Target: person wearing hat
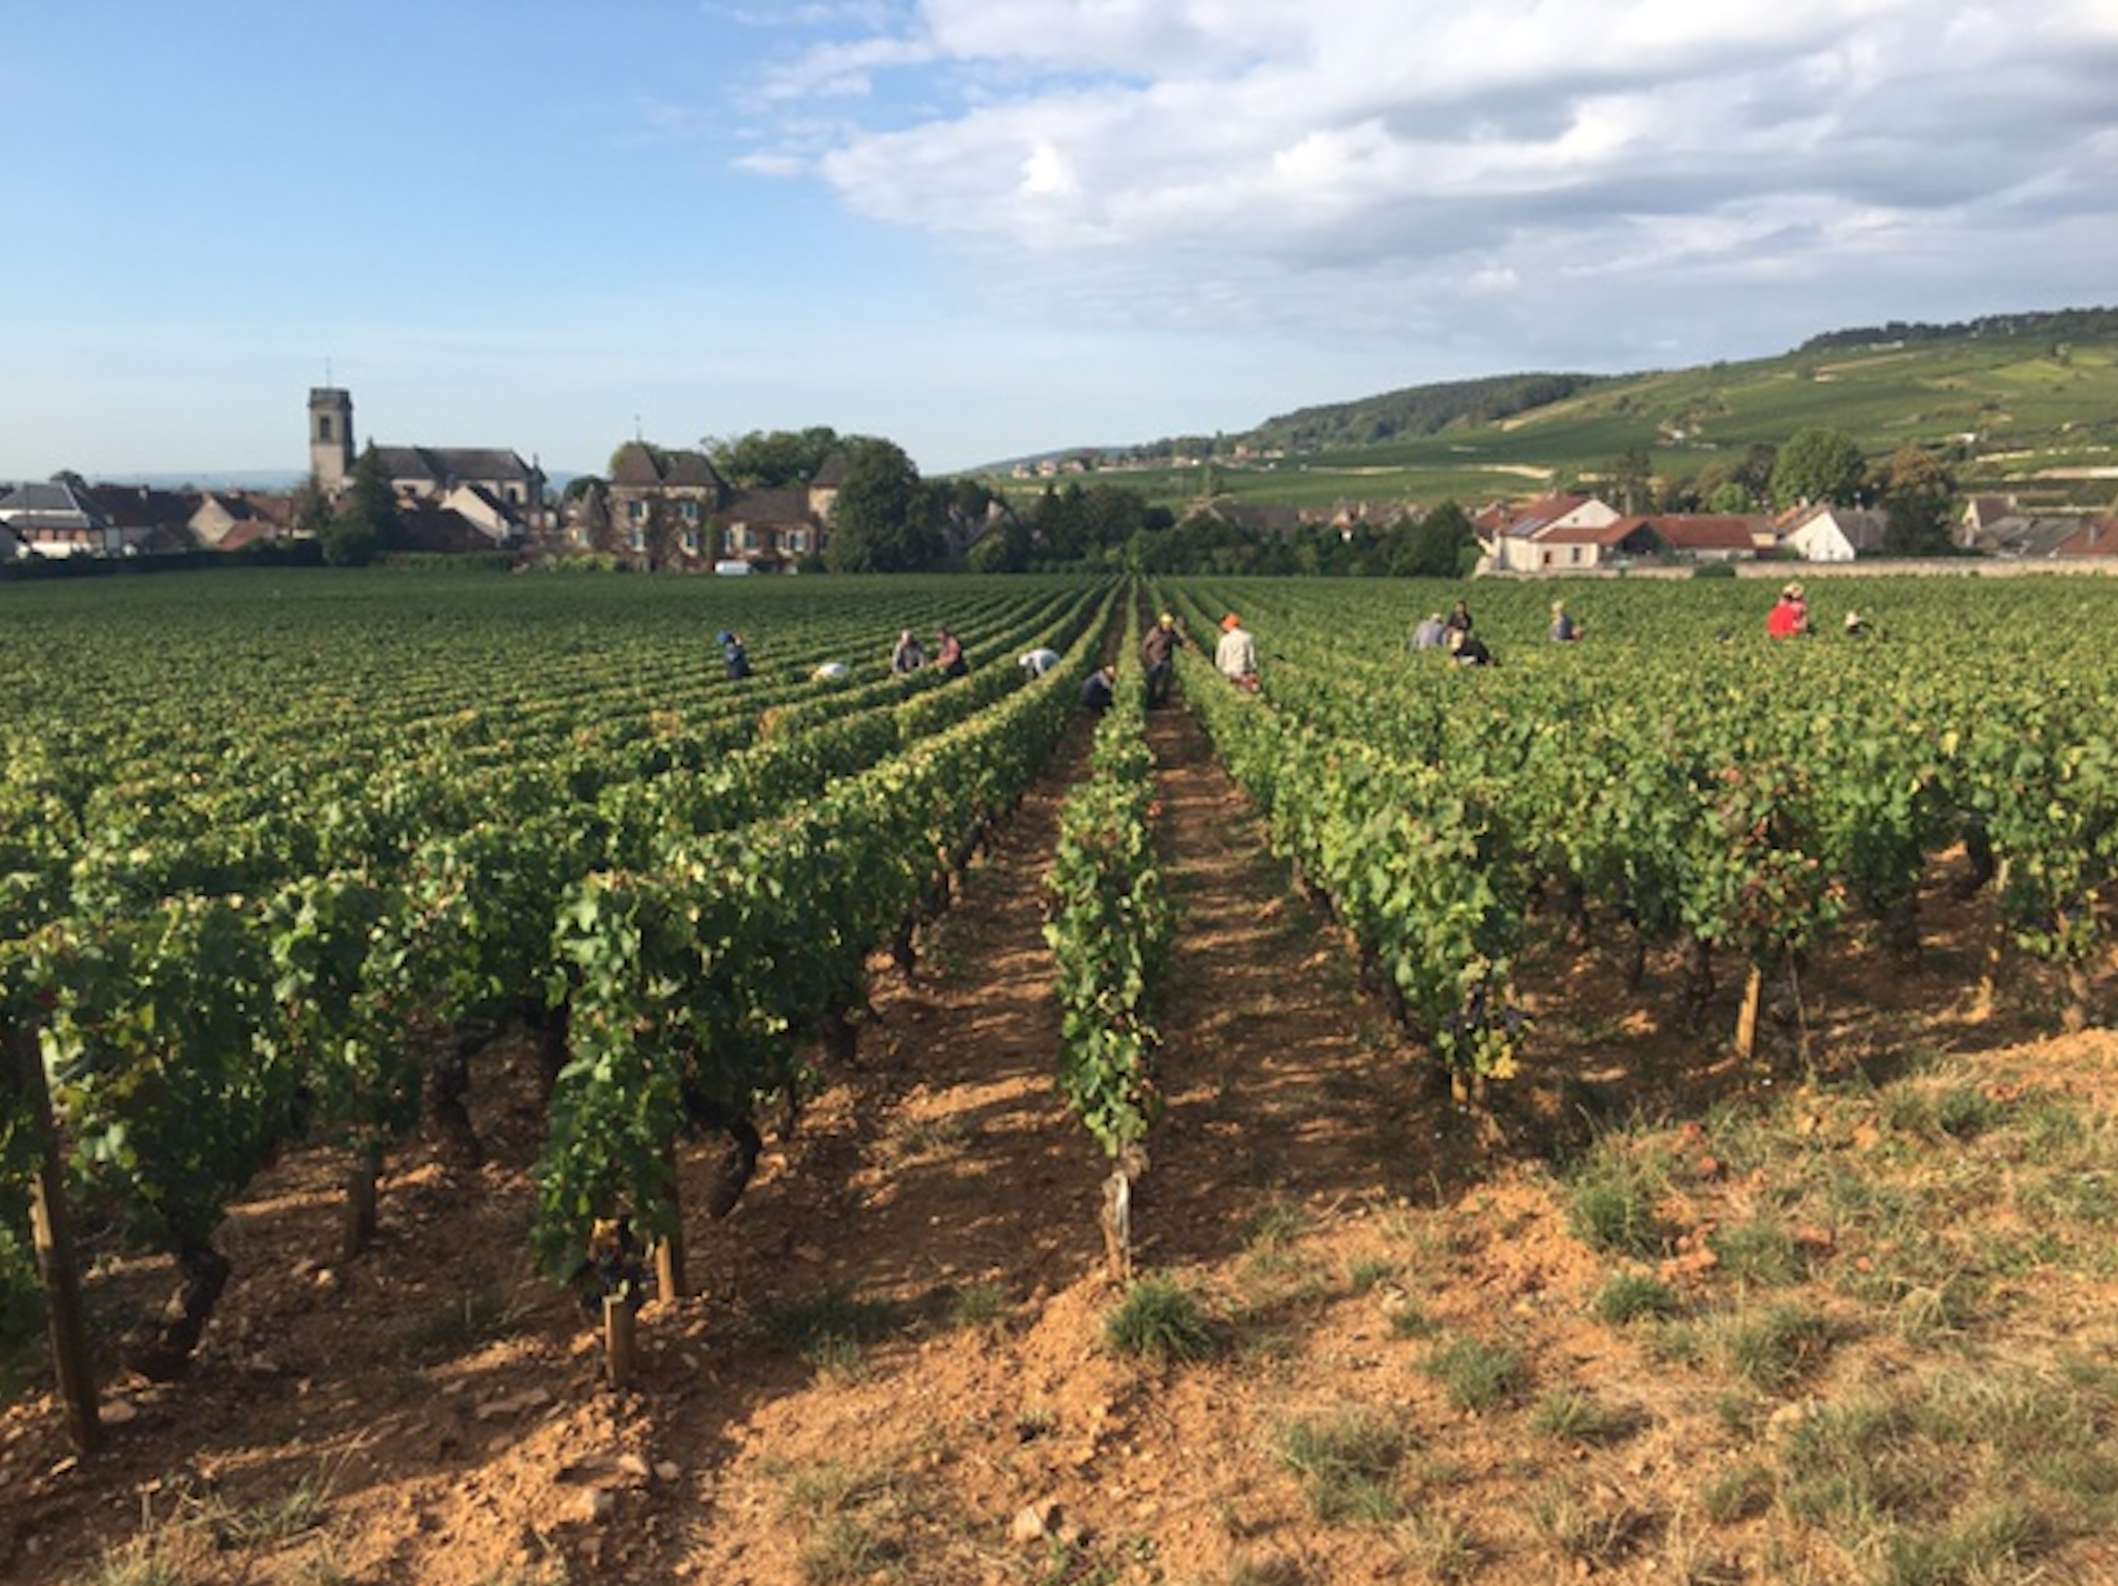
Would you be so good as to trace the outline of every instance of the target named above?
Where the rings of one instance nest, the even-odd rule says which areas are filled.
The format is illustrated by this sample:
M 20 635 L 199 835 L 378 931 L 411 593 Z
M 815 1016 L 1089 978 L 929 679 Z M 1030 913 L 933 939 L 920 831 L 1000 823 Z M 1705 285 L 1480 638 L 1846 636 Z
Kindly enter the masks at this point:
M 1147 708 L 1156 708 L 1166 703 L 1174 676 L 1174 655 L 1184 642 L 1171 613 L 1163 612 L 1141 641 L 1140 652 L 1145 674 L 1145 695 Z
M 1808 617 L 1804 590 L 1799 582 L 1790 582 L 1784 586 L 1776 603 L 1767 620 L 1766 631 L 1770 637 L 1778 639 L 1792 638 L 1808 631 Z
M 1411 647 L 1416 651 L 1443 648 L 1448 630 L 1440 611 L 1431 613 L 1414 627 L 1411 639 Z
M 1239 616 L 1229 612 L 1221 621 L 1222 634 L 1215 651 L 1215 668 L 1232 683 L 1239 687 L 1254 690 L 1257 686 L 1257 656 L 1254 638 L 1242 625 Z
M 927 664 L 927 657 L 923 646 L 911 630 L 902 630 L 893 650 L 890 663 L 891 673 L 896 676 L 905 676 L 922 668 Z
M 1554 642 L 1571 642 L 1581 638 L 1581 630 L 1567 611 L 1563 600 L 1554 600 L 1551 606 L 1551 620 L 1548 637 Z

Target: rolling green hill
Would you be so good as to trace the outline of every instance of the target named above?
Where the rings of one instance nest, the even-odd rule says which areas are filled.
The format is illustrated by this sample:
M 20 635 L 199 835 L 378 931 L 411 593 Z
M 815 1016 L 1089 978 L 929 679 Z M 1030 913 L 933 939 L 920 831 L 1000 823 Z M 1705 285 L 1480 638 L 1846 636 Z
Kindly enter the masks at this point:
M 1939 448 L 1950 457 L 1963 491 L 2014 492 L 2028 509 L 2108 507 L 2118 495 L 2118 309 L 2002 316 L 1953 326 L 1902 325 L 1828 333 L 1778 357 L 1616 377 L 1523 375 L 1418 388 L 1282 416 L 1224 443 L 1224 454 L 1201 466 L 1128 465 L 1115 477 L 1161 501 L 1183 504 L 1211 494 L 1247 502 L 1320 507 L 1341 501 L 1478 503 L 1595 481 L 1631 450 L 1646 452 L 1657 480 L 1688 479 L 1812 427 L 1844 430 L 1876 464 L 1907 443 Z

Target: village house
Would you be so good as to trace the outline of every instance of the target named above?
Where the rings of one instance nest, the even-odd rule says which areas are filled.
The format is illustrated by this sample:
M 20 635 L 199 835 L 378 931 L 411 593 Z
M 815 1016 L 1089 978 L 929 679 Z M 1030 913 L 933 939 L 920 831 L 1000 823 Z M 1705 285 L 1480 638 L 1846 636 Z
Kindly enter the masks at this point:
M 1822 563 L 1842 563 L 1883 551 L 1888 524 L 1886 514 L 1878 509 L 1852 508 L 1820 503 L 1795 509 L 1775 521 L 1779 547 L 1803 560 Z
M 2118 555 L 2118 548 L 2111 531 L 2115 519 L 2109 515 L 2084 517 L 2078 514 L 2034 515 L 2023 512 L 2015 498 L 1986 496 L 1970 499 L 1958 524 L 1957 542 L 1962 548 L 2010 560 L 2060 560 Z
M 201 494 L 187 524 L 195 542 L 208 549 L 233 552 L 256 544 L 290 537 L 296 509 L 291 495 L 234 491 L 208 491 Z
M 624 553 L 659 566 L 698 568 L 733 561 L 760 572 L 784 571 L 821 552 L 827 543 L 829 518 L 846 473 L 844 454 L 833 454 L 807 486 L 743 489 L 729 485 L 702 451 L 664 449 L 636 439 L 618 448 L 601 500 L 585 501 L 572 532 L 577 544 L 589 544 L 599 514 Z
M 137 555 L 149 541 L 153 531 L 141 525 L 116 523 L 87 490 L 63 480 L 19 484 L 0 495 L 0 527 L 5 527 L 28 555 L 49 557 Z
M 1724 562 L 1774 555 L 1778 542 L 1773 521 L 1767 514 L 1702 514 L 1678 513 L 1658 515 L 1647 520 L 1675 558 L 1697 562 Z
M 2057 560 L 2118 556 L 2118 513 L 2071 519 L 2072 532 L 2051 546 L 2046 555 Z
M 1520 506 L 1495 502 L 1472 517 L 1485 561 L 1484 570 L 1496 573 L 1531 573 L 1594 566 L 1601 553 L 1592 537 L 1567 539 L 1540 546 L 1544 537 L 1564 531 L 1605 529 L 1618 520 L 1621 514 L 1594 496 L 1556 493 Z
M 1957 544 L 1966 549 L 1977 548 L 1996 533 L 2002 523 L 2020 519 L 2022 515 L 2016 498 L 2010 495 L 1975 494 L 1966 498 L 1958 527 Z
M 1664 556 L 1667 548 L 1647 518 L 1618 518 L 1607 524 L 1578 524 L 1544 529 L 1530 545 L 1513 549 L 1519 570 L 1551 573 L 1591 571 Z
M 199 543 L 189 524 L 200 497 L 194 490 L 174 491 L 142 486 L 90 485 L 84 492 L 121 536 L 124 555 L 154 555 L 179 553 L 199 549 Z

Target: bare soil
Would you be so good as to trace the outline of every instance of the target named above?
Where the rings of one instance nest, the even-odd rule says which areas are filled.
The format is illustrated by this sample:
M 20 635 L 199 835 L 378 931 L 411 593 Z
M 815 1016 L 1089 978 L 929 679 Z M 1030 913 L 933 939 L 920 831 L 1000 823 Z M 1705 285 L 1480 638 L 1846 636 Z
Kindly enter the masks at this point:
M 342 1163 L 323 1152 L 292 1155 L 262 1177 L 224 1230 L 236 1272 L 187 1379 L 164 1387 L 109 1371 L 107 1449 L 75 1459 L 48 1394 L 29 1390 L 0 1415 L 0 1575 L 19 1586 L 122 1580 L 154 1559 L 171 1581 L 453 1586 L 601 1581 L 1042 1583 L 1566 1579 L 1591 1567 L 1555 1559 L 1525 1495 L 1567 1491 L 1624 1531 L 1593 1567 L 1623 1580 L 1837 1579 L 1825 1564 L 1769 1558 L 1742 1525 L 1718 1528 L 1675 1574 L 1704 1461 L 1723 1443 L 1709 1415 L 1587 1308 L 1608 1266 L 1571 1233 L 1545 1152 L 1566 1148 L 1586 1097 L 1612 1114 L 1694 1107 L 1759 1085 L 1726 1055 L 1737 986 L 1704 1036 L 1667 1020 L 1674 964 L 1626 992 L 1615 952 L 1570 949 L 1556 925 L 1528 969 L 1542 1058 L 1485 1125 L 1454 1109 L 1373 998 L 1321 909 L 1294 890 L 1188 713 L 1151 718 L 1163 779 L 1162 845 L 1184 922 L 1165 1028 L 1167 1111 L 1133 1210 L 1137 1264 L 1200 1299 L 1221 1347 L 1206 1362 L 1156 1365 L 1109 1348 L 1103 1323 L 1116 1302 L 1096 1218 L 1106 1164 L 1058 1099 L 1042 879 L 1084 730 L 973 867 L 909 977 L 881 962 L 856 1065 L 833 1072 L 728 1220 L 690 1228 L 688 1294 L 647 1304 L 635 1379 L 608 1386 L 596 1328 L 573 1300 L 532 1273 L 526 1251 L 539 1123 L 529 1051 L 481 1061 L 472 1099 L 488 1160 L 469 1169 L 422 1142 L 390 1165 L 376 1246 L 350 1263 L 336 1260 Z M 2045 1078 L 2108 1108 L 2118 1060 L 2109 1032 L 2059 1037 L 2047 993 L 2018 965 L 1994 1017 L 1973 1019 L 1967 995 L 1992 932 L 1988 903 L 1954 901 L 1938 876 L 1917 966 L 1858 945 L 1807 971 L 1801 1012 L 1815 1052 L 1881 1073 L 1917 1052 L 1989 1053 L 1994 1072 Z M 1615 1408 L 1626 1434 L 1592 1451 L 1532 1435 L 1520 1416 L 1455 1409 L 1401 1319 L 1413 1303 L 1437 1332 L 1505 1329 L 1539 1382 L 1576 1381 Z M 1417 1459 L 1395 1478 L 1426 1523 L 1424 1553 L 1397 1527 L 1326 1519 L 1275 1447 L 1286 1425 L 1366 1408 L 1416 1427 Z M 90 1284 L 109 1334 L 172 1281 L 158 1262 L 108 1262 Z M 2084 1543 L 2050 1562 L 2052 1579 L 2118 1579 L 2118 1560 Z M 2110 1314 L 2111 1295 L 2074 1288 L 2042 1327 Z

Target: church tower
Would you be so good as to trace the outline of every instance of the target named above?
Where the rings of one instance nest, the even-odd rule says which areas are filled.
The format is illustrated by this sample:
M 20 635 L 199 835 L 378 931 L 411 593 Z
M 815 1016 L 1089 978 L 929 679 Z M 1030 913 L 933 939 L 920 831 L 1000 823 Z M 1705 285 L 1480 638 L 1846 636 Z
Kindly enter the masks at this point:
M 341 488 L 350 480 L 354 465 L 353 412 L 350 392 L 341 387 L 311 388 L 308 399 L 310 466 L 319 485 L 327 492 Z

